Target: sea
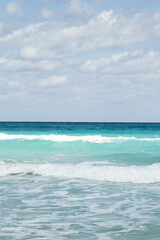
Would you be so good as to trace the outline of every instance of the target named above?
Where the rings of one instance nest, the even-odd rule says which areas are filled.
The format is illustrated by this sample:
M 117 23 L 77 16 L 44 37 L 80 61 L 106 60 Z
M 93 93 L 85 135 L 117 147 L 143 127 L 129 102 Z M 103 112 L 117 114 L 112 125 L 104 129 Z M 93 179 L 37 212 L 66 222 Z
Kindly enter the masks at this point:
M 54 240 L 123 240 L 160 240 L 160 123 L 123 123 L 55 122 L 0 122 L 0 239 L 5 240 Z

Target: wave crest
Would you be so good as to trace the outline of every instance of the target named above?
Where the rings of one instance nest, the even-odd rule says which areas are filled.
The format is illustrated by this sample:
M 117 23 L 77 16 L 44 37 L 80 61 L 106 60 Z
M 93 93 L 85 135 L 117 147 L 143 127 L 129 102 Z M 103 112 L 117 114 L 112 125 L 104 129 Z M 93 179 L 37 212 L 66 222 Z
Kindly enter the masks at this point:
M 120 183 L 122 182 L 127 183 L 153 183 L 160 182 L 160 164 L 158 163 L 152 165 L 146 166 L 128 166 L 98 165 L 94 165 L 90 163 L 72 164 L 29 164 L 13 163 L 15 164 L 10 163 L 4 164 L 0 163 L 0 176 L 4 176 L 18 174 L 32 174 L 44 176 L 48 176 L 60 178 L 76 178 L 88 180 L 113 182 Z
M 58 142 L 69 142 L 78 141 L 96 143 L 107 143 L 123 141 L 146 141 L 160 141 L 160 138 L 140 138 L 124 136 L 111 137 L 107 137 L 98 135 L 86 135 L 80 136 L 62 135 L 57 135 L 53 134 L 47 135 L 33 135 L 15 134 L 10 134 L 0 133 L 0 139 L 1 141 L 6 140 L 40 140 Z

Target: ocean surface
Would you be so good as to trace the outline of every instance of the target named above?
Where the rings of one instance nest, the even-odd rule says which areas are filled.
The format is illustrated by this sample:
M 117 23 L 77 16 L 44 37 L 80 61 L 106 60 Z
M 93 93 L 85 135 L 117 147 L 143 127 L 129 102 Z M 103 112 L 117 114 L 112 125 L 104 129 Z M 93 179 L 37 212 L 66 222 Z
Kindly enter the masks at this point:
M 33 239 L 42 240 L 62 239 L 87 240 L 93 239 L 106 240 L 160 240 L 160 123 L 76 123 L 0 122 L 0 239 L 5 240 L 29 240 Z

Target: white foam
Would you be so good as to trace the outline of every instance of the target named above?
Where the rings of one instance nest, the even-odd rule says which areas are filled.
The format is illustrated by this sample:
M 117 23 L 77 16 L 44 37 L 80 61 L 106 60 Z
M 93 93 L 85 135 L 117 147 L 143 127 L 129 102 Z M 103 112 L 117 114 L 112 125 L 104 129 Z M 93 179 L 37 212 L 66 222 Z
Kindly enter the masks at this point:
M 97 135 L 87 135 L 79 136 L 61 135 L 57 135 L 53 134 L 47 135 L 33 135 L 15 134 L 10 134 L 0 133 L 0 140 L 40 140 L 58 142 L 67 142 L 80 141 L 84 142 L 101 143 L 107 143 L 121 141 L 129 141 L 127 140 L 134 141 L 160 141 L 160 138 L 140 138 L 124 136 L 112 137 L 108 137 Z
M 114 182 L 121 183 L 119 182 L 130 183 L 153 183 L 160 182 L 160 164 L 158 163 L 152 165 L 146 166 L 113 166 L 107 165 L 101 166 L 103 165 L 95 166 L 90 163 L 83 163 L 74 165 L 72 164 L 25 164 L 15 163 L 13 164 L 0 164 L 0 176 L 4 176 L 16 174 L 28 174 L 28 173 L 41 175 L 42 176 L 50 176 L 60 178 L 76 178 L 89 180 L 100 181 L 105 181 Z

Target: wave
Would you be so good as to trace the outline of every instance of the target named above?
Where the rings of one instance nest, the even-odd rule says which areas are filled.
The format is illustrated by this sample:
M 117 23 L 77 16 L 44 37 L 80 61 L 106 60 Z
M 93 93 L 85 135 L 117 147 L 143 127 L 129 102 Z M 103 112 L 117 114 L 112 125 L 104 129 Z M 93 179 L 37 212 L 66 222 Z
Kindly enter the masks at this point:
M 153 164 L 148 166 L 123 166 L 103 165 L 105 166 L 100 165 L 96 165 L 89 163 L 83 163 L 72 165 L 74 164 L 33 164 L 11 163 L 4 163 L 0 162 L 0 176 L 3 176 L 20 174 L 24 175 L 29 174 L 44 176 L 48 176 L 59 178 L 70 178 L 75 179 L 77 178 L 87 180 L 100 181 L 104 181 L 120 183 L 155 183 L 160 182 L 160 163 Z
M 0 133 L 0 141 L 5 140 L 40 140 L 58 142 L 69 142 L 78 141 L 96 143 L 107 143 L 123 141 L 129 141 L 127 140 L 134 141 L 160 141 L 160 138 L 140 138 L 124 136 L 111 137 L 107 137 L 98 135 L 86 135 L 80 136 L 62 135 L 57 135 L 53 134 L 47 135 L 32 135 L 14 134 L 10 134 Z

